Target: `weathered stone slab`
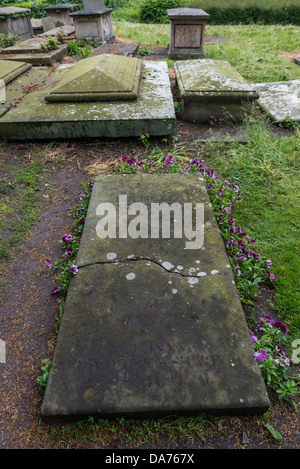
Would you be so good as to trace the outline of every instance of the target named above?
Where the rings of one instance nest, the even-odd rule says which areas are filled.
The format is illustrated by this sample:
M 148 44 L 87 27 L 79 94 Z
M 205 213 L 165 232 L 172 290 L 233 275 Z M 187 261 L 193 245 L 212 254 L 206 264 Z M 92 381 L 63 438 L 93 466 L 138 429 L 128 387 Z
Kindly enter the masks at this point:
M 187 121 L 193 121 L 203 123 L 208 122 L 213 118 L 231 120 L 237 121 L 243 117 L 243 103 L 258 99 L 258 94 L 253 88 L 228 62 L 208 59 L 176 61 L 174 67 L 181 100 L 181 110 L 182 118 Z
M 294 62 L 298 65 L 300 65 L 300 55 L 299 57 L 295 57 L 294 60 Z
M 5 49 L 1 50 L 0 59 L 15 61 L 20 61 L 32 64 L 33 65 L 46 66 L 50 66 L 63 58 L 67 53 L 67 44 L 60 44 L 57 49 L 44 52 L 26 53 L 20 50 L 15 53 L 8 53 Z
M 300 80 L 293 80 L 295 81 L 278 82 L 254 84 L 253 86 L 259 95 L 259 102 L 261 106 L 272 118 L 277 123 L 283 122 L 287 118 L 297 121 L 300 121 Z
M 42 17 L 41 21 L 44 31 L 45 32 L 53 29 L 56 28 L 56 23 L 53 17 L 51 16 L 47 16 L 43 18 Z
M 129 101 L 61 103 L 45 103 L 45 96 L 71 71 L 72 67 L 65 68 L 52 74 L 44 85 L 44 89 L 30 93 L 15 107 L 8 112 L 0 121 L 0 138 L 21 140 L 34 139 L 45 139 L 95 137 L 109 137 L 114 138 L 132 136 L 139 137 L 146 133 L 150 135 L 172 135 L 175 130 L 175 113 L 167 65 L 167 63 L 144 63 L 138 98 L 133 101 Z
M 15 62 L 4 60 L 0 60 L 0 80 L 2 80 L 7 84 L 23 73 L 31 68 L 31 66 L 32 65 L 21 62 Z
M 42 37 L 54 37 L 60 35 L 61 35 L 64 37 L 70 36 L 71 35 L 75 33 L 75 28 L 72 26 L 65 25 L 64 27 L 60 26 L 53 29 L 47 31 L 39 35 Z
M 64 77 L 57 86 L 52 89 L 45 99 L 49 102 L 64 102 L 111 101 L 136 100 L 138 96 L 142 70 L 142 60 L 135 58 L 131 58 L 109 54 L 103 54 L 81 61 L 72 68 Z
M 47 46 L 47 38 L 35 37 L 33 38 L 27 39 L 21 42 L 17 43 L 12 46 L 2 49 L 1 52 L 3 54 L 21 54 L 40 53 L 45 51 L 45 47 Z
M 198 175 L 127 175 L 123 176 L 103 176 L 96 179 L 78 256 L 78 273 L 71 280 L 41 412 L 42 417 L 47 421 L 66 421 L 90 416 L 101 417 L 131 416 L 135 417 L 206 412 L 210 414 L 258 414 L 266 411 L 270 404 L 258 365 L 253 356 L 254 350 L 222 242 L 203 182 Z M 97 226 L 101 219 L 102 202 L 111 203 L 119 214 L 119 194 L 128 196 L 128 205 L 141 202 L 151 214 L 151 203 L 184 204 L 204 204 L 204 243 L 202 248 L 185 250 L 187 238 L 174 239 L 175 225 L 172 220 L 170 238 L 121 238 L 97 239 Z M 214 255 L 208 259 L 207 250 Z M 170 270 L 170 264 L 174 264 L 177 268 Z M 188 214 L 183 219 L 190 222 Z M 126 223 L 117 226 L 125 228 Z
M 91 56 L 93 56 L 101 54 L 112 54 L 116 55 L 133 56 L 137 53 L 139 46 L 138 44 L 121 44 L 115 43 L 111 44 L 103 44 L 102 45 L 92 52 Z
M 13 33 L 21 39 L 25 39 L 31 36 L 33 32 L 31 21 L 29 14 L 30 10 L 26 8 L 12 7 L 4 7 L 0 9 L 0 33 L 3 34 Z

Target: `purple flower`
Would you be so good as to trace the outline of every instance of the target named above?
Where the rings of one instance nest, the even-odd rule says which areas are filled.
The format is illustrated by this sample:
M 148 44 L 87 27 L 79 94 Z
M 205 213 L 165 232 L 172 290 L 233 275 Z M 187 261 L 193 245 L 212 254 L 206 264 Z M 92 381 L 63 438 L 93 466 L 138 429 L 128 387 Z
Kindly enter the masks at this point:
M 169 156 L 166 156 L 164 161 L 165 161 L 166 164 L 169 165 L 173 163 L 174 161 L 172 155 L 167 155 Z
M 270 281 L 273 281 L 275 279 L 275 275 L 271 273 L 269 279 L 270 277 Z
M 91 294 L 92 290 L 90 288 L 88 291 L 88 294 Z
M 69 267 L 69 271 L 74 275 L 76 275 L 78 271 L 78 269 L 76 265 L 74 264 L 73 266 Z
M 84 224 L 85 222 L 85 217 L 82 217 L 80 221 L 81 224 Z
M 249 331 L 251 338 L 252 343 L 254 343 L 258 342 L 258 338 L 255 336 L 254 335 L 250 330 Z
M 280 321 L 274 321 L 273 323 L 273 327 L 276 328 L 277 328 L 281 329 L 284 334 L 287 335 L 287 330 L 284 324 Z
M 52 295 L 60 291 L 60 287 L 58 285 L 56 288 L 55 286 L 51 292 L 51 296 Z
M 51 269 L 51 263 L 49 259 L 46 259 L 46 263 L 49 269 L 50 267 Z
M 268 353 L 266 352 L 267 351 L 261 348 L 259 351 L 260 352 L 255 352 L 253 355 L 257 360 L 261 362 L 264 361 L 265 358 L 268 357 Z
M 72 241 L 73 238 L 72 235 L 70 235 L 64 234 L 63 238 L 62 238 L 64 242 L 68 242 Z

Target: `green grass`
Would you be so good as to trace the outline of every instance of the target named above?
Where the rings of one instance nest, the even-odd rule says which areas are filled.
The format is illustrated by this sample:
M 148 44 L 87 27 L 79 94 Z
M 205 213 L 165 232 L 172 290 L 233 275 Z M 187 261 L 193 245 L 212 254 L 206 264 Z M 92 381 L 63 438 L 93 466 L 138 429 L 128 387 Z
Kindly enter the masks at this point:
M 300 51 L 300 27 L 294 26 L 282 26 L 278 25 L 268 26 L 251 25 L 246 27 L 242 26 L 207 26 L 205 30 L 205 36 L 216 35 L 225 36 L 226 43 L 208 44 L 204 45 L 205 57 L 211 59 L 228 61 L 238 70 L 246 80 L 258 83 L 262 82 L 285 81 L 299 79 L 299 66 L 278 55 L 282 52 Z M 126 22 L 114 23 L 114 31 L 116 36 L 128 39 L 146 48 L 153 46 L 161 45 L 166 47 L 169 41 L 169 25 L 137 24 L 133 24 Z
M 38 214 L 36 206 L 38 201 L 41 196 L 40 188 L 47 174 L 47 170 L 44 164 L 44 153 L 40 151 L 34 154 L 30 162 L 26 162 L 18 166 L 2 162 L 0 166 L 1 173 L 6 175 L 0 181 L 0 259 L 4 260 L 10 258 L 13 250 L 23 239 L 30 226 L 36 221 Z
M 289 137 L 279 138 L 269 132 L 265 125 L 250 117 L 247 127 L 251 137 L 246 144 L 234 143 L 229 144 L 219 143 L 210 143 L 200 148 L 204 152 L 206 165 L 211 168 L 221 177 L 240 187 L 243 200 L 237 207 L 235 214 L 239 225 L 248 235 L 256 240 L 256 249 L 260 250 L 265 257 L 272 260 L 272 272 L 276 275 L 273 284 L 273 291 L 275 302 L 274 306 L 280 316 L 286 323 L 292 338 L 299 337 L 300 331 L 300 288 L 299 283 L 300 261 L 299 231 L 300 209 L 299 199 L 300 187 L 299 183 L 300 169 L 299 161 L 300 147 L 299 130 Z

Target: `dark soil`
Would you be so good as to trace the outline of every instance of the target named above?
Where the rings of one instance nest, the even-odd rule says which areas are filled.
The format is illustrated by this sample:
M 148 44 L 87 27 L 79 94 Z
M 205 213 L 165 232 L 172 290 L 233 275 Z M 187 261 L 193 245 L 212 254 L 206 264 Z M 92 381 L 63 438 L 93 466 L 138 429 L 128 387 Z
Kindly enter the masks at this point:
M 54 320 L 58 313 L 58 298 L 49 294 L 55 285 L 52 272 L 46 267 L 45 258 L 56 260 L 62 255 L 59 242 L 64 233 L 71 233 L 74 226 L 72 212 L 79 199 L 82 181 L 87 182 L 97 171 L 89 171 L 94 164 L 112 165 L 124 155 L 132 155 L 141 159 L 145 151 L 143 144 L 136 139 L 117 139 L 113 140 L 98 140 L 32 143 L 5 143 L 0 149 L 1 158 L 6 163 L 23 164 L 31 152 L 42 147 L 48 156 L 45 163 L 49 169 L 49 180 L 40 187 L 41 195 L 38 205 L 39 217 L 20 246 L 14 250 L 12 258 L 0 265 L 1 279 L 3 283 L 0 294 L 0 338 L 6 342 L 6 363 L 0 363 L 0 406 L 1 410 L 0 449 L 46 449 L 49 445 L 49 437 L 52 427 L 42 421 L 39 414 L 41 398 L 36 380 L 41 373 L 41 360 L 52 357 L 56 339 Z M 135 439 L 128 443 L 125 436 L 126 429 L 115 432 L 103 431 L 101 438 L 94 443 L 84 439 L 71 443 L 51 443 L 50 448 L 106 448 L 187 449 L 295 449 L 300 447 L 298 415 L 292 406 L 280 405 L 270 392 L 272 404 L 267 422 L 282 435 L 282 439 L 275 439 L 264 425 L 264 421 L 261 416 L 247 416 L 243 417 L 227 416 L 213 418 L 207 429 L 204 440 L 194 436 L 170 441 L 163 438 L 144 443 Z M 178 119 L 176 133 L 178 144 L 193 147 L 192 142 L 205 137 L 211 127 L 185 123 Z M 262 289 L 255 310 L 245 308 L 245 315 L 270 313 L 270 293 Z M 151 139 L 152 145 L 165 146 L 161 139 Z M 299 367 L 294 372 L 299 376 Z M 170 77 L 174 88 L 174 77 Z M 65 159 L 58 158 L 63 154 Z

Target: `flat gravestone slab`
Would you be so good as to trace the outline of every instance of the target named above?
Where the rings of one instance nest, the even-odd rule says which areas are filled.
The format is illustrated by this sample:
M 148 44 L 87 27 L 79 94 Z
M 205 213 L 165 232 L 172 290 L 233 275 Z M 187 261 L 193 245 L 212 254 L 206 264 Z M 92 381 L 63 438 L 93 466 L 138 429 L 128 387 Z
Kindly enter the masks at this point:
M 294 63 L 298 65 L 300 65 L 300 56 L 294 58 Z
M 143 65 L 139 94 L 137 100 L 129 101 L 67 102 L 51 103 L 44 101 L 47 94 L 62 80 L 72 67 L 68 67 L 52 73 L 44 84 L 44 88 L 26 95 L 19 105 L 10 110 L 0 120 L 0 137 L 7 139 L 27 140 L 32 139 L 48 139 L 92 137 L 114 138 L 132 136 L 139 137 L 146 133 L 150 135 L 172 135 L 175 130 L 175 114 L 167 64 L 151 62 Z
M 54 37 L 60 35 L 61 35 L 64 37 L 70 36 L 71 35 L 75 33 L 75 29 L 74 26 L 66 25 L 62 26 L 56 27 L 40 34 L 41 37 Z
M 174 67 L 177 82 L 179 89 L 182 107 L 181 113 L 184 120 L 198 122 L 202 123 L 211 121 L 212 117 L 219 119 L 226 117 L 227 120 L 237 120 L 241 118 L 243 110 L 242 103 L 258 99 L 258 95 L 254 88 L 249 84 L 229 62 L 225 61 L 206 59 L 199 59 L 197 60 L 186 60 L 175 62 Z
M 258 365 L 253 356 L 254 350 L 230 269 L 218 253 L 208 269 L 205 249 L 195 249 L 188 256 L 189 270 L 181 269 L 177 262 L 185 263 L 186 238 L 176 239 L 177 253 L 167 245 L 173 242 L 174 222 L 170 238 L 136 238 L 133 245 L 129 238 L 122 238 L 122 244 L 117 238 L 103 239 L 104 245 L 98 243 L 96 227 L 100 220 L 104 201 L 113 205 L 119 215 L 122 208 L 116 202 L 121 194 L 127 195 L 129 212 L 136 202 L 151 210 L 151 202 L 189 204 L 196 208 L 196 203 L 204 204 L 205 221 L 204 248 L 211 235 L 215 238 L 216 254 L 224 247 L 218 231 L 212 233 L 212 210 L 201 180 L 198 175 L 129 175 L 124 176 L 103 176 L 96 179 L 80 249 L 78 273 L 71 280 L 48 381 L 41 409 L 42 418 L 47 421 L 64 421 L 80 419 L 90 416 L 102 418 L 124 416 L 141 417 L 206 412 L 210 414 L 253 414 L 265 412 L 270 404 Z M 177 271 L 168 269 L 171 262 L 176 263 Z M 96 258 L 94 249 L 87 249 L 94 244 L 98 246 Z M 186 211 L 184 220 L 190 221 Z M 95 207 L 99 215 L 95 218 Z
M 39 53 L 43 52 L 43 47 L 47 45 L 47 39 L 45 38 L 34 37 L 21 42 L 14 45 L 1 50 L 2 55 L 3 54 L 22 54 L 35 53 Z
M 276 123 L 281 123 L 287 118 L 297 121 L 300 121 L 300 80 L 293 80 L 295 81 L 278 82 L 254 84 L 253 86 L 259 95 L 259 103 L 264 110 L 269 114 Z
M 101 54 L 111 54 L 129 56 L 133 56 L 137 53 L 139 46 L 138 44 L 122 44 L 114 43 L 112 44 L 103 44 L 92 52 L 91 56 L 93 56 Z
M 0 80 L 2 80 L 7 84 L 23 73 L 31 68 L 31 65 L 26 63 L 20 62 L 15 62 L 4 60 L 0 60 Z
M 51 66 L 64 57 L 67 53 L 67 44 L 59 44 L 58 49 L 41 52 L 35 52 L 27 53 L 21 50 L 17 51 L 14 53 L 9 52 L 5 49 L 1 50 L 0 59 L 3 59 L 13 61 L 20 61 L 31 64 L 37 66 Z M 43 38 L 42 41 L 46 41 Z

